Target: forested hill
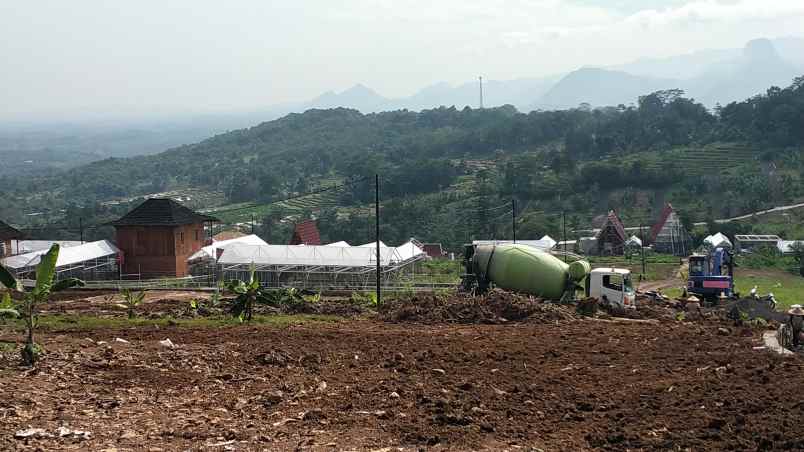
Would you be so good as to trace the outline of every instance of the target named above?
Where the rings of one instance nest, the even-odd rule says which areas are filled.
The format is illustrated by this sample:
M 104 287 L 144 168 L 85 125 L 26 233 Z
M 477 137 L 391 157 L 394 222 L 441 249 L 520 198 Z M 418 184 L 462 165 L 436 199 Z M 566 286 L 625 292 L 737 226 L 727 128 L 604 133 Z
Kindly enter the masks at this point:
M 424 213 L 443 201 L 436 198 L 448 195 L 458 209 L 515 197 L 532 213 L 566 210 L 574 212 L 582 223 L 585 215 L 616 208 L 627 215 L 644 216 L 653 212 L 660 200 L 672 200 L 687 207 L 696 219 L 737 212 L 802 196 L 802 148 L 804 137 L 804 76 L 785 89 L 772 88 L 765 94 L 720 108 L 713 113 L 675 89 L 641 96 L 636 106 L 520 113 L 510 106 L 483 110 L 446 108 L 417 112 L 399 111 L 365 115 L 350 109 L 312 110 L 222 135 L 156 155 L 126 159 L 108 159 L 67 171 L 54 177 L 0 179 L 0 187 L 7 195 L 0 216 L 22 224 L 24 211 L 55 209 L 76 205 L 92 208 L 102 201 L 187 188 L 223 192 L 227 203 L 269 201 L 350 177 L 381 174 L 385 183 L 384 198 Z M 402 235 L 423 235 L 411 219 L 395 233 Z M 524 217 L 523 222 L 532 221 L 534 230 L 549 220 Z M 357 193 L 341 202 L 359 204 L 364 197 Z M 497 233 L 473 230 L 472 235 Z

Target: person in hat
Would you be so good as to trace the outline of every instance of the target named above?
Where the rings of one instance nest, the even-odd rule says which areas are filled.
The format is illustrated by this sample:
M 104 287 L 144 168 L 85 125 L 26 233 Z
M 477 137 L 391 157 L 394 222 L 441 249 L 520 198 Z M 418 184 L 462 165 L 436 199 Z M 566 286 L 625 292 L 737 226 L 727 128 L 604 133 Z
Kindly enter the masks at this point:
M 693 295 L 686 299 L 685 310 L 688 314 L 696 314 L 698 318 L 703 318 L 703 312 L 702 314 L 700 299 Z
M 791 325 L 793 334 L 793 346 L 796 347 L 800 346 L 801 341 L 800 338 L 802 331 L 804 327 L 804 310 L 801 305 L 797 304 L 792 306 L 787 312 L 789 316 L 789 324 Z

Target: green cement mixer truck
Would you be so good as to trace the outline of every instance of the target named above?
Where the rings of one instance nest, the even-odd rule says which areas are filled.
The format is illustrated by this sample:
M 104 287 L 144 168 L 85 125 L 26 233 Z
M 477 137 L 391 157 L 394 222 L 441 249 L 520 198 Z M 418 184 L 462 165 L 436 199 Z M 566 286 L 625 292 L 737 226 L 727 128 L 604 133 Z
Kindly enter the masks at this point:
M 635 292 L 632 285 L 630 271 L 626 269 L 612 268 L 602 268 L 592 269 L 586 260 L 577 260 L 568 264 L 552 254 L 527 245 L 517 244 L 474 244 L 465 246 L 464 262 L 465 270 L 462 285 L 466 291 L 485 290 L 492 286 L 556 301 L 568 301 L 574 299 L 577 291 L 583 291 L 587 297 L 593 297 L 607 304 L 623 308 L 635 308 Z

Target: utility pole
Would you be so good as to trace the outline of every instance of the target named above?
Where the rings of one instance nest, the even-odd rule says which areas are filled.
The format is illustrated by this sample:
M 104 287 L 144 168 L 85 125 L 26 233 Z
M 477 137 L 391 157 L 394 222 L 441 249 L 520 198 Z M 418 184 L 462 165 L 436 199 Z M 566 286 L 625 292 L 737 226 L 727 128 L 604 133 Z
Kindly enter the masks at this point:
M 84 242 L 83 224 L 83 220 L 82 217 L 79 217 L 79 224 L 80 236 L 80 240 L 83 245 Z
M 251 234 L 253 235 L 255 231 L 255 218 L 253 214 L 251 216 Z
M 643 226 L 642 222 L 641 224 L 640 222 L 640 229 L 641 249 L 642 271 L 643 279 L 646 273 L 646 261 L 645 256 L 644 243 L 646 239 L 644 235 Z
M 479 108 L 482 109 L 484 108 L 483 93 L 483 81 L 482 76 L 479 76 Z
M 378 174 L 375 174 L 375 229 L 376 251 L 376 290 L 377 306 L 381 305 L 381 265 L 380 258 L 381 260 L 380 243 L 380 219 L 379 196 L 379 192 L 380 188 L 379 183 L 379 178 Z
M 512 206 L 512 229 L 513 243 L 516 244 L 516 206 L 515 199 L 512 198 L 511 202 Z
M 564 259 L 565 264 L 567 261 L 567 256 L 566 249 L 567 245 L 566 228 L 566 218 L 565 211 L 562 210 L 562 219 L 563 237 L 562 239 L 563 243 Z

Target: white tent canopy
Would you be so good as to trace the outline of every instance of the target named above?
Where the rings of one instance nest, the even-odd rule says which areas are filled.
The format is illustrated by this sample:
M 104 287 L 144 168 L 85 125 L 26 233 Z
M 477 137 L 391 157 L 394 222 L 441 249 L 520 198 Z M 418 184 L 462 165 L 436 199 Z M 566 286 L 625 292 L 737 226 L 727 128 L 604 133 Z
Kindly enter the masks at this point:
M 557 243 L 553 238 L 548 235 L 544 235 L 540 240 L 541 241 L 546 242 L 551 244 L 550 247 L 551 248 L 555 247 L 555 246 Z
M 56 265 L 57 268 L 65 267 L 100 258 L 116 255 L 121 251 L 115 245 L 105 239 L 101 241 L 91 242 L 80 245 L 72 246 L 61 248 L 59 254 Z M 13 270 L 18 270 L 33 267 L 39 264 L 42 255 L 46 254 L 49 248 L 11 257 L 2 260 L 3 265 Z
M 232 239 L 213 242 L 211 245 L 206 246 L 188 258 L 188 261 L 192 261 L 202 259 L 216 259 L 217 257 L 218 250 L 224 250 L 228 247 L 234 244 L 257 245 L 269 245 L 256 235 L 248 235 Z
M 357 247 L 368 248 L 376 248 L 377 245 L 375 244 L 378 242 L 374 241 L 376 242 L 372 242 L 360 245 Z M 387 248 L 387 246 L 384 242 L 380 241 L 379 243 L 381 248 Z
M 240 265 L 253 263 L 258 266 L 272 265 L 295 266 L 354 267 L 364 267 L 376 265 L 376 249 L 371 246 L 345 246 L 253 245 L 235 244 L 226 248 L 218 261 L 221 265 Z M 385 246 L 380 241 L 380 265 L 385 266 L 399 264 L 417 258 L 424 257 L 424 252 L 419 247 L 409 242 L 399 247 L 393 248 Z
M 713 248 L 722 247 L 732 248 L 732 244 L 730 240 L 726 236 L 719 232 L 715 234 L 708 236 L 703 240 L 704 244 L 709 246 Z
M 340 241 L 336 242 L 324 245 L 322 246 L 339 247 L 350 247 L 351 245 L 345 241 Z
M 637 247 L 641 247 L 642 245 L 642 240 L 638 237 L 636 235 L 632 235 L 625 243 L 627 245 L 635 246 Z

